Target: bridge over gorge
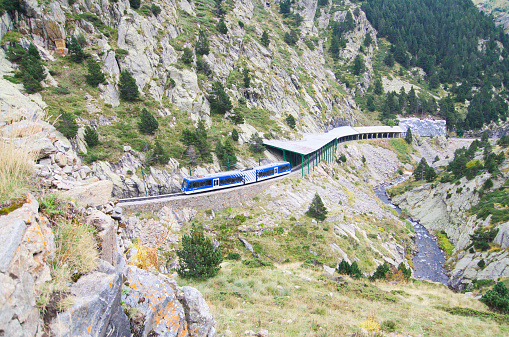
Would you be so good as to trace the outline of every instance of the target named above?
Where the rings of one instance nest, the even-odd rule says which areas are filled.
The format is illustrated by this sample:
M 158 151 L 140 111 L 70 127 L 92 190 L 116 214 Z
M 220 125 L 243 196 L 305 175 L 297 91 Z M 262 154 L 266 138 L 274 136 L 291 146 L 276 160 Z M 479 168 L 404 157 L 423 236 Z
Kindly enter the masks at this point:
M 320 161 L 325 160 L 327 161 L 334 160 L 338 144 L 349 141 L 369 139 L 398 138 L 404 137 L 407 133 L 401 127 L 397 126 L 392 127 L 388 126 L 375 126 L 361 127 L 341 126 L 333 129 L 326 133 L 318 134 L 305 134 L 302 140 L 293 141 L 277 140 L 265 140 L 264 145 L 272 151 L 281 156 L 285 160 L 290 162 L 293 167 L 300 166 L 302 176 L 311 171 Z

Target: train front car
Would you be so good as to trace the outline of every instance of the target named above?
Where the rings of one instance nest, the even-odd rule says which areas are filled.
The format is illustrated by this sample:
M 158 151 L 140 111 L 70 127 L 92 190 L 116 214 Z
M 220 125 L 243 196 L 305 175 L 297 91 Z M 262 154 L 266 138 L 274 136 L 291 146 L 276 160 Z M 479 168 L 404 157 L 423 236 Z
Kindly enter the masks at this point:
M 242 173 L 239 171 L 229 171 L 197 177 L 193 177 L 185 178 L 182 185 L 182 192 L 186 194 L 190 194 L 203 192 L 236 186 L 244 184 L 244 179 Z
M 291 164 L 288 162 L 279 162 L 256 167 L 256 181 L 261 181 L 272 178 L 282 175 L 287 174 L 291 172 Z

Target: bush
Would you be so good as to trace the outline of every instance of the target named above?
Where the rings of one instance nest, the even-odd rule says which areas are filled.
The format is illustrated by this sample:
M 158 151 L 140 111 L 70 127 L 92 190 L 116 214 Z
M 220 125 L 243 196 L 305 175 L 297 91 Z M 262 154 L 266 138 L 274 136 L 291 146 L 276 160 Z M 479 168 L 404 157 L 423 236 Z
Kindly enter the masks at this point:
M 245 68 L 243 70 L 243 79 L 244 87 L 247 88 L 250 86 L 250 80 L 249 73 L 249 69 Z
M 148 155 L 146 161 L 149 166 L 157 163 L 162 165 L 167 164 L 169 160 L 169 156 L 163 148 L 158 140 L 156 140 L 154 148 Z
M 131 8 L 135 9 L 139 9 L 140 8 L 141 0 L 129 0 Z
M 154 132 L 158 129 L 159 125 L 157 119 L 145 108 L 143 108 L 139 123 L 138 124 L 139 131 L 145 134 L 154 134 Z
M 261 42 L 263 46 L 267 48 L 269 46 L 270 42 L 269 36 L 266 30 L 264 30 L 261 37 Z
M 481 301 L 493 310 L 499 312 L 503 314 L 509 314 L 509 291 L 506 286 L 502 282 L 498 282 L 493 289 L 489 291 L 484 295 L 482 296 Z
M 198 39 L 195 46 L 196 54 L 201 55 L 205 55 L 209 54 L 210 49 L 209 48 L 209 44 L 207 36 L 206 37 L 205 31 L 201 30 L 200 30 Z
M 471 234 L 470 237 L 472 241 L 472 243 L 475 248 L 476 249 L 480 249 L 481 251 L 485 251 L 489 249 L 489 243 L 491 243 L 497 235 L 499 230 L 497 227 L 496 229 L 484 230 L 481 229 L 474 231 L 474 234 Z
M 321 221 L 325 220 L 327 214 L 327 210 L 323 203 L 323 202 L 318 193 L 316 193 L 310 205 L 308 210 L 305 214 L 310 217 L 314 218 Z
M 345 155 L 346 154 L 341 154 L 336 160 L 336 161 L 338 164 L 343 163 L 345 163 L 347 159 Z
M 66 138 L 70 139 L 75 137 L 77 133 L 78 129 L 78 126 L 73 115 L 62 110 L 60 110 L 60 116 L 57 124 L 56 125 L 57 130 L 61 132 Z
M 225 259 L 230 260 L 240 260 L 241 258 L 240 254 L 238 253 L 234 253 L 230 252 Z
M 228 29 L 224 21 L 224 18 L 220 18 L 219 22 L 217 23 L 216 28 L 220 33 L 225 34 L 228 32 Z
M 99 144 L 99 140 L 97 131 L 88 126 L 85 128 L 84 139 L 85 141 L 89 147 L 93 147 Z
M 177 250 L 177 255 L 179 258 L 179 267 L 176 272 L 182 277 L 185 278 L 206 279 L 215 276 L 220 270 L 220 263 L 223 261 L 221 252 L 219 248 L 215 248 L 210 238 L 206 237 L 201 227 L 197 227 L 193 224 L 190 234 L 182 236 L 182 249 Z

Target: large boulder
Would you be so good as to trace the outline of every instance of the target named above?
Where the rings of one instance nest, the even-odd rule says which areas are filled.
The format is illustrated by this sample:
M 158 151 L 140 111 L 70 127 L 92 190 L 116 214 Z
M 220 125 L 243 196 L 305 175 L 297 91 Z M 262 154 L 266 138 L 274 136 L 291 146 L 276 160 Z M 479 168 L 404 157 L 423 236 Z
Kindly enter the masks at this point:
M 50 271 L 46 261 L 52 258 L 55 250 L 53 234 L 47 224 L 47 219 L 38 216 L 38 203 L 32 195 L 28 195 L 23 206 L 6 215 L 0 217 L 0 270 L 0 330 L 4 336 L 33 336 L 42 334 L 43 323 L 36 305 L 36 300 L 45 282 L 51 280 Z
M 187 286 L 182 288 L 180 300 L 184 308 L 186 315 L 186 319 L 191 336 L 198 337 L 212 337 L 216 336 L 216 324 L 207 304 L 203 298 L 202 294 L 197 289 Z
M 132 326 L 133 331 L 137 331 L 140 336 L 146 337 L 152 331 L 161 336 L 173 337 L 182 336 L 186 336 L 189 332 L 184 309 L 177 297 L 177 293 L 178 289 L 175 281 L 163 275 L 155 275 L 147 271 L 132 266 L 128 266 L 125 272 L 126 278 L 122 292 L 122 300 L 125 304 L 133 322 L 138 324 Z
M 496 244 L 500 245 L 502 249 L 509 247 L 509 222 L 504 223 L 498 226 L 499 231 L 493 242 Z
M 88 184 L 80 186 L 76 186 L 70 190 L 62 193 L 62 197 L 69 198 L 75 202 L 78 206 L 89 207 L 96 207 L 107 203 L 111 198 L 113 186 L 112 182 L 108 180 L 101 180 L 103 181 L 98 181 Z
M 106 336 L 125 337 L 131 337 L 129 320 L 123 311 L 121 305 L 121 291 L 123 278 L 122 273 L 116 273 L 113 268 L 103 268 L 103 271 L 96 271 L 82 277 L 72 286 L 70 290 L 74 300 L 73 306 L 69 309 L 58 314 L 51 322 L 50 327 L 53 334 L 60 337 L 73 336 L 85 336 L 102 337 Z
M 101 249 L 101 258 L 113 266 L 116 266 L 117 262 L 117 237 L 116 233 L 117 229 L 117 225 L 111 216 L 107 215 L 100 211 L 95 209 L 90 208 L 88 214 L 86 218 L 86 223 L 95 228 L 97 232 L 97 236 L 100 238 L 99 242 Z

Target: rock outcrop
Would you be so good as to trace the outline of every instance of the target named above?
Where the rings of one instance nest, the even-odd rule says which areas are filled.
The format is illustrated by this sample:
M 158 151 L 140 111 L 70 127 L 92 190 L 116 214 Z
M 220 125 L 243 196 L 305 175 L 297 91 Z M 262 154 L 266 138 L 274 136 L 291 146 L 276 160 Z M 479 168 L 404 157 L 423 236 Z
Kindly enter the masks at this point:
M 427 119 L 409 118 L 400 119 L 399 126 L 404 130 L 411 129 L 413 133 L 417 133 L 419 135 L 423 137 L 429 137 L 446 136 L 446 120 L 433 120 Z

